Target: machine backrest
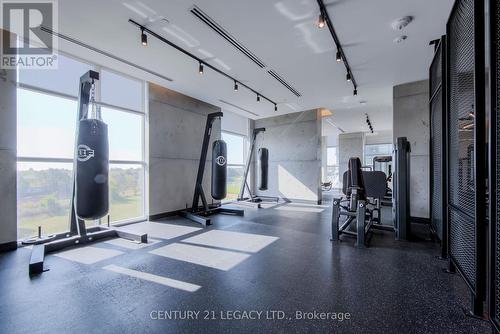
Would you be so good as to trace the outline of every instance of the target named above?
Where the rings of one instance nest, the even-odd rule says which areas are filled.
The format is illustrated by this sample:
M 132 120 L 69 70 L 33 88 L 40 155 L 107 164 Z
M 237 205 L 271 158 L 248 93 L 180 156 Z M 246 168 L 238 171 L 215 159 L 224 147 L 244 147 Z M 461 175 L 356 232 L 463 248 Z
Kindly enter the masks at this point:
M 381 171 L 363 171 L 363 179 L 365 187 L 366 196 L 371 198 L 375 198 L 382 199 L 385 197 L 387 191 L 387 187 L 386 174 Z
M 362 164 L 359 158 L 350 158 L 348 166 L 349 166 L 349 170 L 344 173 L 343 178 L 343 193 L 350 197 L 352 188 L 358 188 L 358 198 L 363 199 L 366 197 L 365 186 L 363 178 Z

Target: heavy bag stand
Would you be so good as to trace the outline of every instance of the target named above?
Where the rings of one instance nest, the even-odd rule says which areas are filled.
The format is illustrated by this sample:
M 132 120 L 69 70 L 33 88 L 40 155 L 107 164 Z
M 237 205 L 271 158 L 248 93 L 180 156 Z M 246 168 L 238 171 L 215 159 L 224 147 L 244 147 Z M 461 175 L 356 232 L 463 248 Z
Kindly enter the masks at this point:
M 143 243 L 147 243 L 147 234 L 136 234 L 109 227 L 109 219 L 107 227 L 101 226 L 95 226 L 87 228 L 84 220 L 78 218 L 76 213 L 75 186 L 76 179 L 77 151 L 78 126 L 81 119 L 87 118 L 90 99 L 95 80 L 99 80 L 99 73 L 94 71 L 89 71 L 80 78 L 78 102 L 78 113 L 75 138 L 75 154 L 73 162 L 74 169 L 73 174 L 73 188 L 71 201 L 70 228 L 69 232 L 42 237 L 40 231 L 38 238 L 32 239 L 24 243 L 33 245 L 29 266 L 29 276 L 42 273 L 44 270 L 44 257 L 46 253 L 57 251 L 67 247 L 90 243 L 101 239 L 118 237 Z
M 215 204 L 209 205 L 207 202 L 204 190 L 202 185 L 206 161 L 213 123 L 217 119 L 223 117 L 223 112 L 217 112 L 208 114 L 204 135 L 200 160 L 197 175 L 192 205 L 192 207 L 186 210 L 180 211 L 179 215 L 204 226 L 211 225 L 211 219 L 207 216 L 220 213 L 232 214 L 242 216 L 244 215 L 244 210 L 233 208 L 222 207 L 220 204 Z M 202 201 L 202 207 L 199 206 L 200 197 Z
M 266 201 L 279 203 L 279 197 L 257 196 L 252 193 L 251 189 L 248 184 L 247 180 L 250 169 L 257 136 L 261 132 L 265 132 L 267 128 L 258 128 L 254 129 L 251 143 L 249 153 L 247 158 L 243 180 L 237 200 L 240 204 L 247 205 L 258 208 L 261 208 L 261 202 Z M 244 197 L 245 189 L 248 191 L 249 197 Z

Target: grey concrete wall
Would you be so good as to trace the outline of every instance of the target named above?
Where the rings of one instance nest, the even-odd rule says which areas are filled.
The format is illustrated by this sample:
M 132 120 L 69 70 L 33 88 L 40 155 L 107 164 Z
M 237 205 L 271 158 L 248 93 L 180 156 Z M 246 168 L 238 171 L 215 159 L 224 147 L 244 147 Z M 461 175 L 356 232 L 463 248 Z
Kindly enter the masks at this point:
M 196 179 L 207 115 L 211 113 L 220 111 L 220 108 L 156 85 L 150 83 L 149 91 L 149 215 L 156 215 L 183 209 L 192 204 Z M 220 121 L 216 120 L 213 125 L 204 176 L 203 184 L 207 200 L 211 203 L 211 190 L 210 186 L 211 168 L 211 150 L 213 141 L 221 137 L 221 126 Z
M 358 132 L 354 133 L 344 133 L 339 135 L 338 142 L 339 166 L 339 175 L 341 183 L 344 172 L 348 170 L 348 163 L 350 158 L 355 157 L 359 157 L 363 163 L 363 159 L 365 140 L 365 134 L 362 132 Z
M 276 196 L 295 201 L 317 202 L 321 201 L 320 181 L 321 177 L 321 116 L 318 109 L 256 120 L 254 126 L 267 128 L 265 134 L 258 137 L 254 154 L 257 154 L 259 148 L 264 147 L 269 148 L 269 186 L 267 191 L 259 191 L 256 184 L 256 194 L 266 196 Z M 257 183 L 258 178 L 254 178 Z
M 394 143 L 398 137 L 407 137 L 411 145 L 411 163 L 410 198 L 410 212 L 412 216 L 418 217 L 429 218 L 429 184 L 430 180 L 429 167 L 429 142 L 430 138 L 429 119 L 429 109 L 428 102 L 429 98 L 428 85 L 428 81 L 426 80 L 395 86 L 393 90 L 393 129 Z
M 17 117 L 16 92 L 16 71 L 10 70 L 0 69 L 0 188 L 2 192 L 2 198 L 0 202 L 0 245 L 8 243 L 13 243 L 17 241 L 17 200 L 16 177 L 17 137 L 16 127 Z M 4 32 L 0 28 L 0 33 Z

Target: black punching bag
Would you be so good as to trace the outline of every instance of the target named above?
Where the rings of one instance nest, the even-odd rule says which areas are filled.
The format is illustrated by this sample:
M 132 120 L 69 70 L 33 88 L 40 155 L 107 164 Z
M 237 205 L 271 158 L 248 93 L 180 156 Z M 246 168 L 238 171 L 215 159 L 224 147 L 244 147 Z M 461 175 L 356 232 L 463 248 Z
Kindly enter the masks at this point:
M 259 190 L 263 191 L 268 189 L 268 168 L 269 154 L 269 150 L 266 148 L 260 148 L 258 151 L 258 163 L 259 177 L 260 175 Z
M 87 220 L 100 219 L 108 213 L 109 205 L 109 188 L 108 184 L 109 156 L 108 131 L 107 126 L 104 122 L 96 119 L 84 119 L 79 122 L 77 145 L 76 186 L 76 211 L 78 218 Z
M 227 148 L 226 143 L 222 140 L 217 140 L 213 142 L 212 155 L 212 167 L 211 190 L 211 194 L 214 199 L 219 200 L 226 198 L 226 190 L 227 168 Z

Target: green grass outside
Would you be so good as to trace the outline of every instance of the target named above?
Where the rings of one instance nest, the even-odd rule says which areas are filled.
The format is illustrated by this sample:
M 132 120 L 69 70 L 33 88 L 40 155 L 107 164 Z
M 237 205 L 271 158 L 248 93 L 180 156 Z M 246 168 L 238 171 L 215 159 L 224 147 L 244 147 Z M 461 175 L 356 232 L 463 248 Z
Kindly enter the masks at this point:
M 69 229 L 69 212 L 67 215 L 55 216 L 50 217 L 46 215 L 39 215 L 27 217 L 19 217 L 18 226 L 18 238 L 21 239 L 37 235 L 38 226 L 42 226 L 42 234 L 50 234 L 68 231 Z M 126 201 L 119 203 L 111 203 L 110 210 L 110 216 L 111 222 L 142 216 L 143 212 L 142 205 L 142 198 L 139 196 L 131 196 L 126 198 Z M 95 222 L 91 221 L 86 221 L 87 226 L 93 226 Z M 103 223 L 106 223 L 107 218 L 103 217 Z

